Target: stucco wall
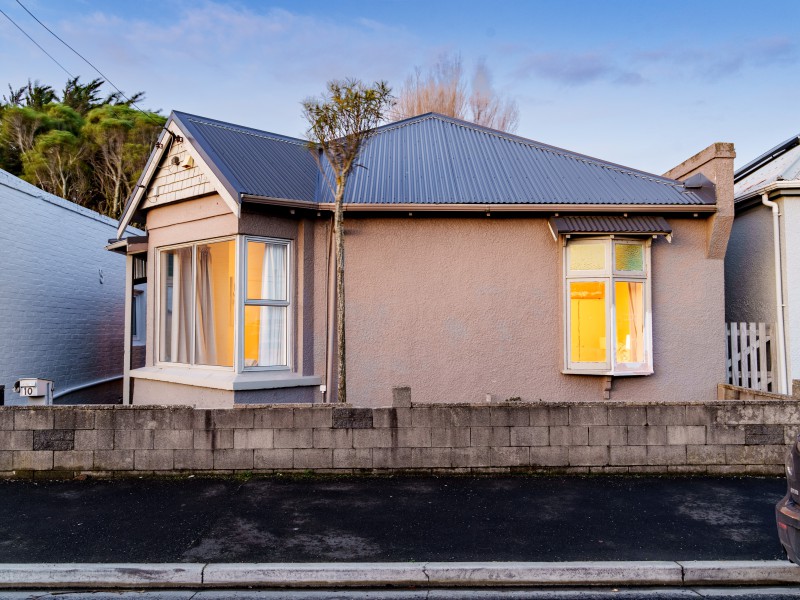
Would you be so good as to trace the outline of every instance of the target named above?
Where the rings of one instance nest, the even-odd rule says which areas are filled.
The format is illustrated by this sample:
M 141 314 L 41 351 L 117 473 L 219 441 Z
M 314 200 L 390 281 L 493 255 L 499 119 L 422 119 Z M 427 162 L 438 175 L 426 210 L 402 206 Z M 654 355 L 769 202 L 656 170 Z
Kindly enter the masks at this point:
M 776 318 L 774 252 L 773 247 L 772 214 L 769 208 L 760 205 L 737 215 L 734 222 L 725 260 L 725 283 L 726 321 L 776 323 Z
M 603 400 L 604 377 L 563 374 L 562 246 L 553 240 L 544 217 L 373 217 L 348 215 L 346 246 L 348 397 L 356 406 L 389 406 L 394 386 L 411 386 L 415 398 L 423 402 L 484 402 L 488 393 L 495 402 L 518 397 L 524 401 Z M 611 397 L 616 400 L 655 399 L 712 400 L 724 376 L 724 338 L 723 261 L 706 258 L 706 219 L 669 218 L 674 233 L 672 245 L 662 238 L 652 241 L 652 284 L 654 376 L 614 378 Z M 307 218 L 246 206 L 240 221 L 227 212 L 220 198 L 212 197 L 150 211 L 151 247 L 236 233 L 277 237 L 294 240 L 295 363 L 298 374 L 324 376 L 327 312 L 329 220 Z M 163 397 L 168 387 L 145 384 L 136 388 L 135 402 L 195 403 L 183 392 L 171 398 Z M 155 339 L 152 328 L 155 311 L 149 310 L 149 340 Z M 150 277 L 155 273 L 151 248 Z M 227 392 L 224 406 L 233 401 Z
M 53 379 L 57 394 L 76 386 L 123 374 L 123 358 L 125 259 L 104 249 L 109 239 L 116 237 L 116 223 L 110 219 L 30 186 L 4 172 L 0 172 L 0 350 L 0 385 L 5 385 L 6 404 L 25 403 L 10 389 L 20 376 Z M 120 401 L 121 384 L 118 389 L 107 386 L 70 395 L 70 402 L 99 401 Z
M 410 386 L 415 398 L 423 402 L 480 402 L 489 394 L 497 401 L 518 397 L 524 401 L 599 400 L 603 397 L 603 376 L 562 375 L 562 246 L 553 240 L 544 218 L 348 218 L 346 245 L 348 376 L 348 400 L 358 406 L 389 406 L 392 386 Z M 618 378 L 613 381 L 612 399 L 677 398 L 688 400 L 713 400 L 717 384 L 724 381 L 723 261 L 706 258 L 706 220 L 670 218 L 674 233 L 672 245 L 661 239 L 654 241 L 652 249 L 654 376 Z

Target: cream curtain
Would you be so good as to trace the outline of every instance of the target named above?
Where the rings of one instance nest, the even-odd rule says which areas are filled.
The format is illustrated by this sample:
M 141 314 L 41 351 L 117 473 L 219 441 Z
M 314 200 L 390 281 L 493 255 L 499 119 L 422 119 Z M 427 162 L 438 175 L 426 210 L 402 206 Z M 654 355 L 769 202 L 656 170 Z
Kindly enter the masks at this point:
M 260 306 L 259 311 L 259 336 L 258 365 L 263 366 L 275 366 L 287 364 L 286 353 L 286 307 L 280 306 Z M 262 281 L 261 298 L 265 300 L 286 300 L 287 290 L 286 274 L 287 246 L 280 244 L 265 244 L 262 273 Z
M 173 263 L 172 290 L 172 302 L 167 305 L 169 324 L 169 355 L 164 358 L 167 362 L 190 363 L 190 354 L 189 347 L 191 336 L 191 303 L 192 281 L 192 248 L 178 248 L 172 256 Z
M 212 258 L 209 246 L 203 245 L 197 247 L 197 276 L 196 321 L 197 325 L 196 334 L 196 353 L 195 360 L 196 364 L 217 365 L 217 355 L 214 318 L 214 294 L 212 274 Z
M 644 323 L 644 284 L 640 282 L 617 282 L 617 340 L 617 362 L 628 363 L 639 363 L 644 362 L 644 341 L 643 337 Z M 620 296 L 627 296 L 627 302 L 619 303 Z M 624 319 L 621 311 L 625 311 L 627 314 Z M 620 327 L 620 323 L 625 323 L 627 327 Z

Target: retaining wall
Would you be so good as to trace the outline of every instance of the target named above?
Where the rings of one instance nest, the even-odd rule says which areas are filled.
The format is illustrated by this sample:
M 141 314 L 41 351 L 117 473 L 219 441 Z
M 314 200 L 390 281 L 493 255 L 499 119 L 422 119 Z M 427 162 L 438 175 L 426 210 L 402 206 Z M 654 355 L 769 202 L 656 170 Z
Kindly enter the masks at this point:
M 281 405 L 209 410 L 180 407 L 137 406 L 0 408 L 0 475 L 8 477 L 102 475 L 300 471 L 335 472 L 367 472 L 397 470 L 471 472 L 546 471 L 555 472 L 761 474 L 781 474 L 786 451 L 800 429 L 800 405 L 791 399 L 720 400 L 704 404 L 607 402 L 463 405 L 409 405 L 400 393 L 398 406 L 391 408 L 357 408 L 341 405 Z

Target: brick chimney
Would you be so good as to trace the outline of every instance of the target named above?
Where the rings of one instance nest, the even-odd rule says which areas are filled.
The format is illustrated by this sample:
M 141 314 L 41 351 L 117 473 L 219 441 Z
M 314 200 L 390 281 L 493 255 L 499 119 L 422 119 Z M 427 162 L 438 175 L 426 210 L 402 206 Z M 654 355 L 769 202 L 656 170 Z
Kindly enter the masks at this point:
M 716 142 L 665 173 L 665 177 L 685 181 L 694 175 L 701 174 L 715 184 L 717 211 L 708 221 L 707 238 L 707 258 L 724 259 L 726 249 L 734 217 L 734 171 L 733 162 L 736 155 L 733 143 Z

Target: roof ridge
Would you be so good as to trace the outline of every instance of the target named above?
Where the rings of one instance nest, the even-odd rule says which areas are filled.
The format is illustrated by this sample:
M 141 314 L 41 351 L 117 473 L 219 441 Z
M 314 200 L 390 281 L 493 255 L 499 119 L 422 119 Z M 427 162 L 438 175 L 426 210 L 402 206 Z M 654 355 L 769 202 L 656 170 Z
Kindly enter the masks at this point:
M 214 120 L 204 119 L 206 118 L 185 114 L 186 120 L 190 121 L 196 124 L 202 124 L 258 138 L 270 139 L 276 141 L 288 143 L 300 146 L 304 146 L 308 143 L 302 139 L 266 131 Z
M 429 112 L 389 124 L 382 127 L 382 131 L 376 132 L 376 136 L 385 131 L 391 131 L 417 123 L 437 119 L 467 129 L 491 135 L 515 143 L 531 147 L 560 156 L 611 170 L 664 185 L 679 188 L 684 186 L 682 182 L 622 165 L 547 144 L 534 140 L 467 121 L 439 113 Z

